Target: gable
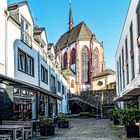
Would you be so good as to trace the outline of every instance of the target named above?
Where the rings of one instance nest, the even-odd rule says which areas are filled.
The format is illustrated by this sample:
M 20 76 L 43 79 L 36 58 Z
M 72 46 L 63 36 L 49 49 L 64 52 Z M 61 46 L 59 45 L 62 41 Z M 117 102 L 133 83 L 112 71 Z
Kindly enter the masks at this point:
M 29 25 L 30 23 L 32 27 L 33 26 L 33 22 L 34 23 L 32 15 L 30 10 L 28 4 L 23 4 L 25 5 L 19 5 L 19 12 L 29 23 Z

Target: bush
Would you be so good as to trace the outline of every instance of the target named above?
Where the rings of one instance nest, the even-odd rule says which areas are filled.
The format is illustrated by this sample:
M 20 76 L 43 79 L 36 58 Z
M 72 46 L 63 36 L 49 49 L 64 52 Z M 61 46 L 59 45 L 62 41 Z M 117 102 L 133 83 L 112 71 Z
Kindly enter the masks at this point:
M 113 109 L 109 110 L 109 113 L 112 118 L 119 118 L 121 109 Z
M 90 114 L 89 112 L 81 112 L 79 113 L 80 117 L 87 118 L 91 115 Z
M 54 124 L 54 120 L 52 118 L 48 118 L 43 116 L 41 116 L 40 115 L 39 120 L 40 127 L 46 127 L 50 126 Z
M 120 110 L 120 114 L 119 117 L 121 121 L 122 124 L 127 126 L 132 125 L 133 125 L 138 121 L 140 120 L 140 110 L 139 109 L 135 109 L 129 108 L 131 109 L 124 109 Z
M 65 114 L 61 113 L 58 117 L 60 121 L 67 121 L 68 119 L 68 118 Z

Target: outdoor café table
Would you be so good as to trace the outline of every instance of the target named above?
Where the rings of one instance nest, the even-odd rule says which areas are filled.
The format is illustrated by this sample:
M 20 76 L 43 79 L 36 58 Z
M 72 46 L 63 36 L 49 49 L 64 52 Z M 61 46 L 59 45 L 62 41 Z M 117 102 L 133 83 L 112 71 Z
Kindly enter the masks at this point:
M 0 125 L 0 131 L 12 131 L 13 135 L 13 140 L 20 140 L 18 139 L 24 140 L 24 126 L 16 125 Z M 17 137 L 17 131 L 21 131 L 21 137 Z

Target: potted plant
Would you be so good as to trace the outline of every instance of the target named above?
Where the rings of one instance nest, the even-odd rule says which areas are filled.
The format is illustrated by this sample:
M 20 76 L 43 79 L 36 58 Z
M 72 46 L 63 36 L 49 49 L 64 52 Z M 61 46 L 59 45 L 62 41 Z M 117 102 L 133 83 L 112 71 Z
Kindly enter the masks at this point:
M 69 128 L 69 122 L 67 116 L 63 114 L 61 114 L 59 115 L 58 128 Z
M 45 136 L 50 136 L 55 134 L 55 131 L 54 122 L 52 118 L 49 118 L 41 116 L 42 117 L 39 117 L 40 132 L 40 135 Z
M 119 125 L 120 123 L 120 117 L 119 119 L 120 115 L 119 117 L 120 111 L 120 109 L 111 109 L 109 112 L 110 115 L 113 120 L 114 125 Z
M 140 120 L 140 110 L 136 109 L 124 109 L 120 111 L 120 116 L 121 122 L 125 127 L 125 132 L 127 137 L 129 138 L 133 138 L 140 137 L 139 131 L 139 127 L 137 124 L 136 126 L 136 122 Z

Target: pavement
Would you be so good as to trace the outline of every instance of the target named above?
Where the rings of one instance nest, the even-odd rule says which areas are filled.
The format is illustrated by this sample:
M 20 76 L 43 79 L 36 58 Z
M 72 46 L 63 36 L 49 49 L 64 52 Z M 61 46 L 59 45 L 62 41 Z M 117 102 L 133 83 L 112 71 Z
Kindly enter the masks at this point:
M 54 136 L 46 137 L 41 136 L 37 136 L 31 139 L 34 140 L 70 140 L 140 140 L 140 139 L 131 139 L 125 138 L 124 133 L 124 128 L 121 126 L 114 126 L 110 120 L 105 119 L 101 119 L 97 120 L 93 118 L 85 119 L 75 118 L 71 119 L 73 118 L 69 119 L 70 124 L 70 128 L 66 129 L 60 129 L 56 128 Z

